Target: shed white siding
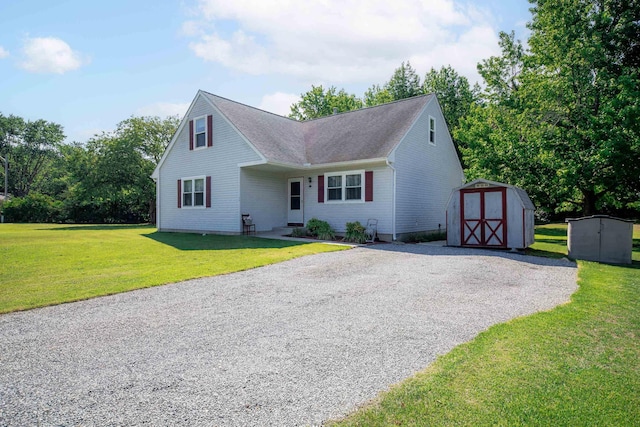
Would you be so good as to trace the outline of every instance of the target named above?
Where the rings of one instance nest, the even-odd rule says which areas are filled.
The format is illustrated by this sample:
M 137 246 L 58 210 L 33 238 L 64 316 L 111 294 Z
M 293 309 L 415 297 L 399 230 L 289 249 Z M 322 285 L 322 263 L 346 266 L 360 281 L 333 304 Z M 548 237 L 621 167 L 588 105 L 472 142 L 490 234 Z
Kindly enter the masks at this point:
M 235 129 L 202 97 L 197 97 L 171 149 L 159 170 L 157 186 L 158 190 L 158 228 L 162 231 L 199 231 L 240 232 L 240 170 L 237 163 L 257 161 L 261 159 Z M 211 176 L 211 208 L 177 208 L 177 180 L 193 176 Z M 195 150 L 189 150 L 189 120 L 208 114 L 213 115 L 213 146 Z
M 446 123 L 434 98 L 425 108 L 410 130 L 395 149 L 393 166 L 397 170 L 396 187 L 396 234 L 436 231 L 440 228 L 444 230 L 446 226 L 446 211 L 448 198 L 452 190 L 463 183 L 463 172 L 459 162 L 455 148 L 447 129 Z M 429 143 L 429 116 L 436 120 L 436 145 Z
M 368 218 L 378 219 L 378 233 L 391 236 L 392 230 L 393 171 L 386 166 L 366 167 L 368 166 L 349 168 L 351 169 L 337 169 L 309 172 L 304 173 L 304 223 L 314 217 L 328 222 L 336 232 L 342 233 L 346 231 L 346 222 L 358 221 L 366 226 Z M 347 203 L 325 203 L 318 203 L 318 176 L 331 172 L 357 170 L 373 171 L 373 201 L 369 202 Z M 308 176 L 312 176 L 312 182 L 309 188 Z M 294 174 L 289 177 L 303 176 L 300 174 Z M 325 198 L 326 196 L 326 180 L 325 182 Z
M 464 185 L 456 189 L 451 193 L 447 208 L 447 245 L 452 246 L 462 246 L 462 222 L 460 205 L 461 201 L 461 190 L 477 188 L 488 190 L 495 188 L 504 188 L 506 195 L 506 248 L 519 249 L 527 248 L 534 243 L 534 208 L 533 204 L 524 190 L 510 185 L 480 179 Z M 500 201 L 496 207 L 489 206 L 493 201 L 487 198 L 484 202 L 487 204 L 485 212 L 489 212 L 492 218 L 501 217 L 498 211 L 503 209 Z M 488 193 L 495 196 L 495 193 Z

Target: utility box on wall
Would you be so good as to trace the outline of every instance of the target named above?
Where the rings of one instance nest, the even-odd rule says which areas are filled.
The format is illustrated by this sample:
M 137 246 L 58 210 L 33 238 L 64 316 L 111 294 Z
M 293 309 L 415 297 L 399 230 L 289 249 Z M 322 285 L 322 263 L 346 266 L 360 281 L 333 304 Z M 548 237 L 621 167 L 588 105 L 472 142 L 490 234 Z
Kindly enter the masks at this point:
M 592 216 L 566 220 L 568 224 L 568 254 L 570 258 L 617 264 L 632 264 L 633 221 L 616 218 L 604 215 Z

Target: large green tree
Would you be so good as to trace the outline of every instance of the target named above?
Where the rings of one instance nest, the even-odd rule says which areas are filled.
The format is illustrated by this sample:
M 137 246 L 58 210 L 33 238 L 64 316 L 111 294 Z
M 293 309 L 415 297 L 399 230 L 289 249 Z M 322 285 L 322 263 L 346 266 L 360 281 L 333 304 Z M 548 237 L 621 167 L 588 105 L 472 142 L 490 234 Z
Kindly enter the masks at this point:
M 391 92 L 389 92 L 386 88 L 376 84 L 367 89 L 364 95 L 364 104 L 366 107 L 370 107 L 394 101 L 394 98 Z
M 301 100 L 290 107 L 291 111 L 289 117 L 298 120 L 308 120 L 322 117 L 333 114 L 334 112 L 344 112 L 362 108 L 363 104 L 361 99 L 352 94 L 348 94 L 343 88 L 339 91 L 333 86 L 325 90 L 322 85 L 316 86 L 312 86 L 311 90 L 305 93 L 301 94 Z
M 83 222 L 129 222 L 154 221 L 155 195 L 155 185 L 149 176 L 152 172 L 178 126 L 178 119 L 174 117 L 163 119 L 156 117 L 131 117 L 119 123 L 115 131 L 95 136 L 85 144 L 77 144 L 65 147 L 63 152 L 68 164 L 71 180 L 67 201 L 69 215 L 73 220 Z
M 442 66 L 439 71 L 432 68 L 426 74 L 423 83 L 423 93 L 435 93 L 442 108 L 443 114 L 447 122 L 450 127 L 457 127 L 461 118 L 465 117 L 468 114 L 471 107 L 476 101 L 480 90 L 478 86 L 471 87 L 467 78 L 458 74 L 451 66 Z
M 469 145 L 464 154 L 468 177 L 481 175 L 522 185 L 535 196 L 536 202 L 557 212 L 580 210 L 587 215 L 599 212 L 609 212 L 636 206 L 640 197 L 640 79 L 636 54 L 640 43 L 639 3 L 622 0 L 601 1 L 591 0 L 531 0 L 533 16 L 528 51 L 510 34 L 501 34 L 502 55 L 483 61 L 478 68 L 485 82 L 482 104 L 473 108 L 455 136 Z
M 372 85 L 365 93 L 364 98 L 364 102 L 365 106 L 369 107 L 385 103 L 403 99 L 423 94 L 423 89 L 421 85 L 419 76 L 408 61 L 401 63 L 400 67 L 394 70 L 389 80 L 381 86 L 377 84 Z
M 592 214 L 606 207 L 620 208 L 637 201 L 640 189 L 640 78 L 637 55 L 640 43 L 640 2 L 631 0 L 531 0 L 533 17 L 529 42 L 531 67 L 536 77 L 531 79 L 535 89 L 529 92 L 530 97 L 536 95 L 538 104 L 538 117 L 543 124 L 552 126 L 554 131 L 546 136 L 547 147 L 555 159 L 561 186 L 575 188 L 574 198 L 581 201 L 585 214 Z
M 178 116 L 172 116 L 164 118 L 148 116 L 133 116 L 117 124 L 116 134 L 119 138 L 128 139 L 145 158 L 152 160 L 154 164 L 158 163 L 170 140 L 177 129 L 180 122 Z
M 406 63 L 402 62 L 401 66 L 396 69 L 392 75 L 389 81 L 385 84 L 384 89 L 390 93 L 394 100 L 404 99 L 422 94 L 423 92 L 419 77 L 408 60 Z
M 13 195 L 19 197 L 27 195 L 32 191 L 40 191 L 42 187 L 47 185 L 47 180 L 51 171 L 51 167 L 58 154 L 58 149 L 65 138 L 62 126 L 58 124 L 39 119 L 34 121 L 11 115 L 7 116 L 0 114 L 0 154 L 8 160 L 9 166 L 9 192 Z
M 529 190 L 549 187 L 532 184 L 544 182 L 549 178 L 547 165 L 542 163 L 533 153 L 539 153 L 538 139 L 533 138 L 533 129 L 539 133 L 540 129 L 530 115 L 524 113 L 527 109 L 522 106 L 525 91 L 522 87 L 523 74 L 525 70 L 525 53 L 520 41 L 516 39 L 513 32 L 509 34 L 501 32 L 499 42 L 502 54 L 482 61 L 478 66 L 478 70 L 484 82 L 484 89 L 480 96 L 480 101 L 471 105 L 465 116 L 459 118 L 458 124 L 454 130 L 454 138 L 458 141 L 465 166 L 465 172 L 468 179 L 485 178 L 501 181 L 524 187 Z M 537 205 L 548 205 L 549 200 L 544 191 L 531 194 Z

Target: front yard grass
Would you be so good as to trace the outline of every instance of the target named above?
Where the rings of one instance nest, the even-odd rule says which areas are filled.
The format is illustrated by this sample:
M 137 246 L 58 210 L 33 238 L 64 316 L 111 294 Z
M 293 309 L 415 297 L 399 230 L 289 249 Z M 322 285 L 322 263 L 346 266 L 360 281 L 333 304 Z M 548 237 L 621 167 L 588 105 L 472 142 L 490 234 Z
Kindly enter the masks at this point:
M 634 263 L 630 266 L 617 266 L 579 261 L 579 288 L 567 305 L 491 327 L 473 340 L 440 357 L 426 369 L 383 394 L 373 403 L 331 426 L 421 426 L 438 425 L 474 426 L 485 425 L 510 426 L 524 425 L 555 426 L 637 426 L 640 418 L 640 227 L 634 227 Z M 550 225 L 537 228 L 533 253 L 557 256 L 566 255 L 566 225 Z
M 27 224 L 0 224 L 0 313 L 15 311 L 79 300 L 201 277 L 240 271 L 315 253 L 345 249 L 345 247 L 318 243 L 303 243 L 242 236 L 229 236 L 176 233 L 158 233 L 155 228 L 148 226 L 106 226 Z

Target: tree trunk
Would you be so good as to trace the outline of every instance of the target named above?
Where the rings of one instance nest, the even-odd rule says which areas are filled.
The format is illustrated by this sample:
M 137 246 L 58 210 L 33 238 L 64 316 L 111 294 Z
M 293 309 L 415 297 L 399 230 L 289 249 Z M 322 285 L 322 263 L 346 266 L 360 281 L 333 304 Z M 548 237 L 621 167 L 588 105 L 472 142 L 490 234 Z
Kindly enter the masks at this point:
M 156 217 L 156 203 L 155 199 L 149 201 L 149 223 L 153 225 L 157 224 Z
M 596 215 L 596 200 L 597 198 L 594 190 L 582 190 L 583 198 L 583 215 L 587 216 Z

